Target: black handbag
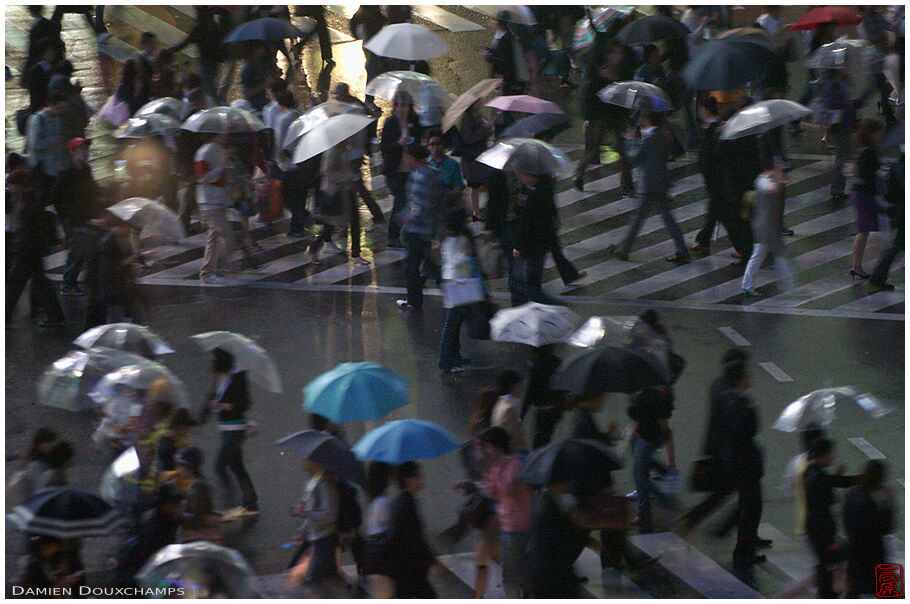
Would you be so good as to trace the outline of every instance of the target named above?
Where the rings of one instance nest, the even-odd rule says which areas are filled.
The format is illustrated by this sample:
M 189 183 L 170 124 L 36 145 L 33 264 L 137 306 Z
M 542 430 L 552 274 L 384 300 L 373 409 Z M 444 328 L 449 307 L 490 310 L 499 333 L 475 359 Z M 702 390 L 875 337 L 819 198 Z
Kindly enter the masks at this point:
M 726 469 L 721 461 L 715 457 L 705 457 L 695 461 L 689 480 L 690 486 L 693 491 L 700 492 L 716 492 L 724 489 L 727 481 Z
M 374 574 L 391 576 L 393 571 L 393 566 L 392 561 L 395 555 L 392 534 L 390 530 L 377 534 L 366 536 L 363 541 L 363 568 L 362 570 L 364 575 Z

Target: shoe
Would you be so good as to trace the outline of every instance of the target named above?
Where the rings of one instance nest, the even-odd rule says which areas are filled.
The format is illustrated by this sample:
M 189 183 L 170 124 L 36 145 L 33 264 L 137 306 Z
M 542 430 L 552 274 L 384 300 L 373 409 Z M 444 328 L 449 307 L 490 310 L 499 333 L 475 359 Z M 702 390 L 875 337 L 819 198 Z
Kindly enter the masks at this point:
M 751 297 L 758 298 L 762 296 L 763 295 L 755 290 L 756 289 L 751 289 L 743 288 L 742 291 L 747 295 Z
M 68 295 L 83 296 L 87 294 L 86 290 L 78 286 L 71 286 L 69 287 L 61 287 L 59 291 L 61 295 Z
M 767 561 L 767 556 L 763 554 L 758 554 L 752 556 L 749 562 L 754 565 L 763 563 Z
M 419 308 L 409 304 L 406 299 L 400 299 L 395 302 L 401 310 L 416 310 Z
M 370 266 L 371 263 L 367 260 L 366 260 L 361 257 L 352 257 L 351 260 L 352 263 L 357 264 L 364 266 Z
M 627 187 L 621 190 L 621 197 L 624 198 L 631 198 L 636 196 L 634 188 L 630 187 Z
M 773 541 L 770 539 L 758 539 L 756 546 L 756 549 L 768 549 L 772 547 Z
M 682 254 L 678 253 L 665 259 L 677 265 L 687 264 L 691 261 L 691 257 L 687 254 Z
M 204 278 L 200 278 L 200 285 L 204 286 L 225 287 L 231 284 L 224 278 L 216 275 Z
M 893 284 L 888 283 L 884 283 L 874 282 L 870 281 L 870 286 L 875 289 L 879 291 L 892 291 L 896 288 Z
M 567 286 L 571 285 L 584 278 L 588 275 L 586 271 L 579 271 L 576 276 L 568 280 L 565 284 Z
M 781 233 L 784 236 L 794 236 L 795 234 L 793 230 L 788 228 L 784 228 Z
M 560 88 L 563 89 L 577 89 L 578 85 L 570 81 L 566 80 L 560 82 Z
M 464 372 L 465 368 L 459 365 L 456 365 L 452 367 L 447 369 L 441 369 L 442 373 L 451 375 L 452 374 Z
M 108 32 L 103 32 L 99 34 L 95 38 L 97 44 L 103 44 L 112 37 L 112 34 Z
M 739 260 L 744 260 L 743 255 L 738 252 L 735 251 L 730 254 L 731 256 L 732 257 Z
M 870 275 L 861 270 L 851 269 L 848 274 L 854 279 L 858 279 L 862 280 L 869 279 Z
M 241 506 L 232 509 L 225 513 L 226 516 L 231 516 L 239 518 L 250 517 L 258 517 L 260 513 L 257 507 L 251 506 L 247 507 Z
M 583 177 L 576 177 L 573 182 L 575 190 L 580 192 L 584 192 L 584 182 Z
M 707 255 L 710 254 L 710 247 L 701 244 L 696 242 L 689 248 L 690 252 L 694 253 L 703 254 Z
M 336 63 L 333 59 L 329 58 L 324 60 L 326 66 L 330 67 L 334 67 L 336 64 Z

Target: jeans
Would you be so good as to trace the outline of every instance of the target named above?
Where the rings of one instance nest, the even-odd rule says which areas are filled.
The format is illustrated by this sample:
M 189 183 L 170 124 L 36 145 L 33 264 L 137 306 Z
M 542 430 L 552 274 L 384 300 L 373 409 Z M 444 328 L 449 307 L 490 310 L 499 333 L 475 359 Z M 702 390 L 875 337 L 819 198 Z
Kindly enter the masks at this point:
M 221 482 L 223 487 L 228 494 L 233 493 L 233 488 L 228 471 L 232 472 L 236 478 L 242 492 L 242 507 L 255 509 L 257 504 L 257 496 L 251 480 L 243 464 L 242 447 L 245 436 L 245 430 L 222 430 L 221 435 L 221 445 L 214 463 L 214 470 Z
M 524 556 L 528 538 L 527 533 L 515 533 L 500 531 L 499 538 L 502 563 L 502 580 L 506 598 L 515 599 L 523 597 L 524 585 L 522 569 Z
M 460 350 L 460 329 L 465 320 L 470 316 L 471 310 L 470 305 L 465 304 L 448 309 L 446 316 L 440 343 L 439 362 L 439 368 L 443 370 L 449 370 L 456 365 L 460 364 L 461 359 Z
M 351 239 L 351 258 L 359 258 L 361 250 L 361 239 L 360 218 L 358 208 L 354 207 L 348 227 Z M 323 224 L 321 232 L 314 242 L 310 249 L 311 253 L 318 252 L 324 243 L 330 241 L 336 227 L 335 225 Z
M 64 321 L 64 315 L 52 285 L 45 275 L 41 250 L 23 246 L 17 252 L 11 268 L 7 277 L 6 290 L 6 320 L 9 324 L 18 301 L 30 278 L 32 282 L 31 288 L 32 316 L 36 316 L 36 305 L 42 307 L 50 321 Z
M 77 286 L 78 277 L 84 262 L 88 259 L 80 254 L 78 250 L 74 249 L 73 233 L 74 227 L 70 219 L 61 219 L 61 223 L 63 227 L 65 235 L 67 247 L 67 254 L 64 267 L 63 278 L 63 288 L 72 288 Z
M 649 533 L 653 531 L 651 508 L 651 498 L 652 492 L 661 504 L 667 507 L 673 507 L 673 501 L 654 487 L 650 479 L 650 470 L 655 465 L 652 457 L 657 447 L 651 443 L 637 436 L 633 436 L 633 477 L 637 491 L 639 526 L 640 533 Z
M 545 255 L 527 257 L 513 258 L 510 267 L 509 284 L 512 295 L 512 302 L 513 306 L 522 304 L 531 301 L 543 304 L 560 305 L 559 301 L 543 291 L 542 283 Z
M 393 207 L 388 222 L 388 240 L 391 242 L 399 241 L 401 229 L 401 214 L 406 205 L 406 187 L 407 179 L 409 174 L 405 172 L 396 172 L 391 174 L 386 174 L 386 180 L 387 186 L 393 197 Z
M 754 287 L 754 277 L 768 253 L 768 248 L 765 244 L 759 243 L 754 243 L 753 252 L 749 260 L 744 273 L 742 284 L 742 288 L 746 290 L 752 290 Z M 779 254 L 774 254 L 774 259 L 775 267 L 779 274 L 786 290 L 791 290 L 795 288 L 795 270 L 791 262 L 786 258 Z
M 635 238 L 641 229 L 644 222 L 650 213 L 652 205 L 656 205 L 663 219 L 665 225 L 676 246 L 677 253 L 686 257 L 688 253 L 680 228 L 673 217 L 664 191 L 659 193 L 642 193 L 639 210 L 631 227 L 620 247 L 620 251 L 626 255 L 630 252 Z
M 423 303 L 423 291 L 424 279 L 421 275 L 421 265 L 429 256 L 431 248 L 431 242 L 417 235 L 405 232 L 405 242 L 407 254 L 405 264 L 407 295 L 407 303 L 414 308 L 421 308 Z
M 568 258 L 564 254 L 559 244 L 558 240 L 554 238 L 550 250 L 554 263 L 562 281 L 567 286 L 572 282 L 577 281 L 581 277 L 580 273 Z
M 220 100 L 219 91 L 217 87 L 217 81 L 219 73 L 219 62 L 200 58 L 199 61 L 199 70 L 202 81 L 202 89 L 205 94 L 214 98 Z
M 576 179 L 582 178 L 588 165 L 600 165 L 600 149 L 605 137 L 620 157 L 621 181 L 621 189 L 625 190 L 631 188 L 633 184 L 632 175 L 632 167 L 625 154 L 625 140 L 622 135 L 622 125 L 618 123 L 614 125 L 608 125 L 606 121 L 598 120 L 585 122 L 585 151 L 582 159 L 578 164 L 573 175 Z

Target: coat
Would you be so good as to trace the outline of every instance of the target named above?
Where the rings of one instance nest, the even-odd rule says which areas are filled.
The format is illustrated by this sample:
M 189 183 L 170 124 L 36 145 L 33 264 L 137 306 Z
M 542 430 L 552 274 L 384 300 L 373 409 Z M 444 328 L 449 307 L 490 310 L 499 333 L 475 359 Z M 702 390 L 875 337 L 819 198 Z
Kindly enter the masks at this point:
M 336 533 L 336 522 L 339 510 L 339 496 L 337 487 L 333 478 L 327 474 L 323 474 L 318 480 L 314 488 L 309 492 L 309 496 L 305 493 L 301 502 L 306 512 L 306 517 L 297 531 L 311 543 Z
M 517 67 L 515 63 L 515 50 L 514 46 L 517 42 L 509 31 L 506 31 L 504 35 L 496 41 L 495 37 L 490 46 L 490 54 L 487 60 L 490 64 L 490 69 L 491 77 L 496 78 L 502 78 L 505 88 L 517 81 Z
M 815 548 L 823 549 L 834 543 L 837 535 L 836 527 L 832 512 L 832 507 L 836 501 L 833 488 L 844 488 L 853 485 L 855 481 L 853 477 L 833 475 L 826 473 L 823 468 L 815 464 L 811 464 L 805 474 L 804 482 L 805 488 L 807 509 L 806 528 L 810 542 Z
M 228 423 L 241 422 L 245 420 L 245 414 L 251 405 L 247 384 L 246 375 L 246 371 L 240 371 L 235 373 L 230 374 L 230 382 L 227 387 L 218 400 L 222 403 L 232 405 L 233 409 L 220 411 L 218 421 L 222 423 Z M 216 398 L 216 392 L 213 388 L 207 400 L 211 400 Z M 205 414 L 208 415 L 210 409 L 207 405 Z
M 551 248 L 556 239 L 557 221 L 557 214 L 552 181 L 543 177 L 533 189 L 523 188 L 516 204 L 517 228 L 515 249 L 525 258 L 541 256 L 547 253 Z
M 843 504 L 843 521 L 847 536 L 846 552 L 848 563 L 848 574 L 855 591 L 863 593 L 874 593 L 875 566 L 886 562 L 886 553 L 883 537 L 892 530 L 893 520 L 893 510 L 890 503 L 877 501 L 874 495 L 860 485 L 849 490 Z
M 394 565 L 390 570 L 395 581 L 399 583 L 403 582 L 424 580 L 430 568 L 435 562 L 435 556 L 425 538 L 423 525 L 414 496 L 406 491 L 399 494 L 392 503 L 390 527 L 391 543 L 390 551 L 394 553 Z
M 524 565 L 526 589 L 536 598 L 549 597 L 577 597 L 577 581 L 573 569 L 573 564 L 579 552 L 579 545 L 583 545 L 587 538 L 587 532 L 574 525 L 569 517 L 559 506 L 553 495 L 545 491 L 539 491 L 533 498 L 529 533 Z
M 386 119 L 380 137 L 380 149 L 383 160 L 383 174 L 387 176 L 397 173 L 400 168 L 404 150 L 399 141 L 402 135 L 402 126 L 394 115 Z M 422 138 L 423 130 L 415 117 L 407 125 L 408 133 L 416 142 Z
M 665 195 L 668 187 L 668 176 L 667 161 L 669 152 L 668 143 L 664 134 L 659 128 L 654 127 L 639 140 L 626 140 L 626 152 L 629 159 L 638 169 L 639 173 L 637 177 L 637 191 L 643 195 Z
M 750 398 L 744 391 L 737 388 L 732 388 L 724 392 L 724 399 L 718 420 L 720 427 L 720 446 L 721 458 L 733 480 L 759 480 L 763 475 L 763 452 L 754 440 L 759 430 L 758 416 Z
M 713 194 L 717 191 L 722 191 L 723 185 L 723 175 L 722 170 L 723 162 L 718 130 L 722 122 L 715 121 L 705 125 L 700 129 L 698 145 L 698 157 L 699 167 L 709 191 Z

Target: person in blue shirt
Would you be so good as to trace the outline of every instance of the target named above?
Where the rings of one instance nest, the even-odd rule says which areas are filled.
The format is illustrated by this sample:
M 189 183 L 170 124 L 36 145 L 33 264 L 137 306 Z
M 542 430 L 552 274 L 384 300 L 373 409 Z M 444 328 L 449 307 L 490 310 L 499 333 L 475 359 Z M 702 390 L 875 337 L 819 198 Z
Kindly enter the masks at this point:
M 442 173 L 442 179 L 447 195 L 447 203 L 454 205 L 461 195 L 465 188 L 465 184 L 459 162 L 450 156 L 446 154 L 446 148 L 442 134 L 437 130 L 428 134 L 427 147 L 431 154 L 428 162 L 430 166 L 439 169 Z

